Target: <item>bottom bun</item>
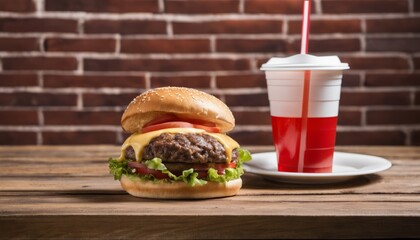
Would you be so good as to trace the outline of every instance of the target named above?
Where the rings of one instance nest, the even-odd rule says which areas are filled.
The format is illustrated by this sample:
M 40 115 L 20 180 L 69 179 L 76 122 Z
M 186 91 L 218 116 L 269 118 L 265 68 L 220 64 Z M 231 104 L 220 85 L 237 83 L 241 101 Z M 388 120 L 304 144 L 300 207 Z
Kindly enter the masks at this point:
M 242 185 L 242 181 L 240 178 L 224 183 L 208 182 L 204 185 L 198 185 L 191 187 L 184 182 L 162 183 L 133 179 L 126 177 L 128 176 L 123 175 L 120 181 L 122 188 L 131 195 L 136 197 L 166 199 L 200 199 L 224 197 L 233 196 L 237 194 Z

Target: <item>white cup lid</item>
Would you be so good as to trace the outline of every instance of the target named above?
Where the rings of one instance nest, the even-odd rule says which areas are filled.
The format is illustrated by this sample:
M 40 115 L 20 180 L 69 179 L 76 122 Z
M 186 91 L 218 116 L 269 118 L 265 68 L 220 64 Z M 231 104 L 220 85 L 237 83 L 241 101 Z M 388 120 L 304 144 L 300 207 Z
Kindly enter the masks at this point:
M 261 70 L 342 70 L 349 69 L 349 65 L 346 63 L 342 63 L 337 56 L 317 56 L 306 54 L 299 54 L 283 58 L 279 57 L 275 57 L 271 58 L 268 62 L 262 65 Z

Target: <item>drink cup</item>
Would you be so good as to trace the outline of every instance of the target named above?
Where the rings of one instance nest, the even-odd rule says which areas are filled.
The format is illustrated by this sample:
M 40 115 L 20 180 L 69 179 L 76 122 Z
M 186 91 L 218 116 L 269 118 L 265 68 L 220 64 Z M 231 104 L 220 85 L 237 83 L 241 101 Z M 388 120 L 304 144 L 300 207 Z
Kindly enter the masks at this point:
M 273 57 L 260 68 L 265 71 L 270 107 L 274 143 L 277 155 L 278 165 L 278 171 L 289 172 L 324 173 L 332 172 L 332 164 L 335 142 L 337 121 L 342 78 L 342 71 L 349 68 L 348 63 L 342 63 L 337 56 L 326 56 L 320 57 L 304 54 L 300 54 L 289 57 L 281 58 Z

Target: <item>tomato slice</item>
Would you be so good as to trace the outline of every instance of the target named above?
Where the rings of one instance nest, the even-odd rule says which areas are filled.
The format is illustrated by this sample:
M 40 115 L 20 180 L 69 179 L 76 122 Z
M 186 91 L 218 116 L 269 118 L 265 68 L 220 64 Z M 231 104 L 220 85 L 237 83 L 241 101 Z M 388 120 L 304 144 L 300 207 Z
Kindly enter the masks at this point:
M 144 125 L 144 127 L 145 127 L 166 122 L 172 122 L 177 121 L 188 122 L 194 124 L 202 125 L 204 126 L 215 127 L 216 125 L 215 123 L 206 121 L 204 120 L 187 118 L 183 118 L 179 117 L 174 114 L 170 113 L 169 113 L 161 115 L 157 118 L 152 120 Z
M 219 133 L 220 129 L 216 125 L 215 123 L 206 121 L 205 120 L 184 118 L 184 119 L 179 117 L 174 114 L 169 113 L 160 116 L 144 125 L 143 129 L 141 130 L 143 133 L 168 128 L 197 128 L 202 129 L 208 132 Z
M 147 168 L 147 166 L 143 163 L 134 162 L 130 162 L 129 161 L 128 166 L 136 170 L 136 173 L 140 175 L 145 175 L 149 174 L 154 176 L 155 178 L 160 179 L 164 179 L 169 178 L 167 174 L 165 174 L 160 171 Z
M 148 132 L 155 131 L 168 128 L 192 128 L 194 127 L 193 124 L 187 122 L 175 121 L 170 121 L 172 122 L 168 122 L 160 123 L 148 126 L 141 129 L 142 132 L 144 133 Z
M 215 126 L 211 127 L 213 126 L 208 126 L 196 124 L 193 124 L 194 128 L 202 129 L 206 131 L 207 132 L 216 133 L 220 133 L 220 128 Z
M 172 121 L 168 122 L 165 122 L 147 126 L 141 129 L 141 132 L 144 133 L 170 128 L 195 128 L 202 129 L 208 132 L 217 133 L 221 132 L 219 131 L 221 130 L 217 127 L 206 126 L 198 124 L 194 124 L 189 122 L 181 121 Z
M 228 168 L 236 168 L 236 162 L 232 162 L 228 164 L 214 164 L 214 166 L 209 166 L 217 170 L 218 174 L 225 174 L 225 169 Z

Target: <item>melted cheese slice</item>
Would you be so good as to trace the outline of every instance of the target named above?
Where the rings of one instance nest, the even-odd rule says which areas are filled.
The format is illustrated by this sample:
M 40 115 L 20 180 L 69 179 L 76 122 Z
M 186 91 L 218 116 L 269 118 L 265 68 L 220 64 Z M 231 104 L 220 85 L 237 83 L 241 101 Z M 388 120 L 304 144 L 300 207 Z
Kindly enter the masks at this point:
M 227 159 L 227 163 L 230 163 L 232 158 L 232 152 L 235 148 L 239 147 L 239 144 L 231 138 L 225 134 L 219 133 L 210 133 L 205 131 L 201 129 L 189 128 L 169 128 L 167 129 L 163 129 L 155 131 L 144 133 L 136 133 L 132 134 L 129 138 L 128 137 L 122 146 L 121 153 L 119 158 L 120 160 L 125 158 L 125 151 L 130 145 L 134 149 L 136 158 L 137 161 L 141 161 L 141 155 L 142 157 L 144 147 L 149 144 L 152 139 L 164 133 L 179 133 L 183 134 L 192 133 L 197 133 L 209 135 L 214 138 L 224 146 L 226 153 Z

